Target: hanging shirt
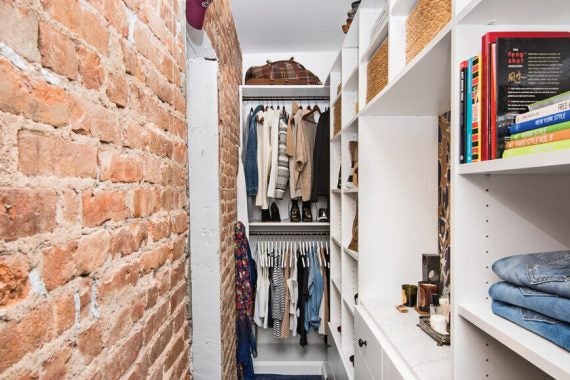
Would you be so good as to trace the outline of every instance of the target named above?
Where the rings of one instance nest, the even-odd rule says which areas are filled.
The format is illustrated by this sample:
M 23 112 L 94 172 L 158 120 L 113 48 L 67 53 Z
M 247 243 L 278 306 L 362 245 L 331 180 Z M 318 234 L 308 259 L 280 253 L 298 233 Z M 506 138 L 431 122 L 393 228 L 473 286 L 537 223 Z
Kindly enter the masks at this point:
M 295 168 L 297 177 L 295 184 L 298 193 L 304 202 L 309 201 L 311 197 L 313 165 L 313 153 L 317 127 L 314 117 L 316 115 L 309 110 L 304 110 L 297 126 L 297 140 L 295 154 Z
M 290 298 L 289 303 L 290 325 L 290 330 L 293 336 L 297 336 L 297 313 L 298 291 L 298 282 L 297 259 L 297 255 L 294 249 L 291 247 L 291 258 L 290 262 L 291 266 L 291 273 L 289 278 L 287 281 L 287 285 L 289 290 Z
M 279 120 L 279 135 L 278 158 L 278 167 L 276 185 L 275 198 L 282 200 L 289 180 L 289 159 L 286 153 L 287 144 L 288 118 L 285 112 L 285 108 L 284 107 Z
M 330 173 L 329 169 L 330 161 L 330 112 L 328 110 L 322 113 L 318 121 L 315 143 L 313 153 L 312 183 L 311 190 L 311 202 L 318 202 L 318 196 L 328 196 L 330 191 Z
M 267 194 L 269 177 L 269 173 L 271 162 L 270 132 L 274 114 L 273 110 L 269 109 L 264 113 L 259 112 L 257 117 L 258 123 L 258 148 L 257 153 L 259 175 L 258 186 L 258 190 L 256 200 L 256 205 L 259 206 L 263 209 L 269 209 Z
M 272 306 L 273 330 L 273 336 L 279 338 L 281 337 L 281 325 L 284 315 L 284 308 L 285 300 L 284 291 L 283 270 L 280 264 L 279 255 L 274 254 L 272 278 L 273 291 Z
M 292 111 L 292 115 L 289 119 L 287 134 L 287 141 L 286 152 L 289 157 L 289 181 L 290 193 L 291 199 L 296 199 L 301 195 L 297 190 L 296 182 L 297 184 L 298 173 L 295 169 L 295 158 L 297 141 L 297 137 L 298 125 L 300 122 L 303 112 L 303 110 L 295 106 L 295 102 Z
M 276 187 L 278 172 L 278 165 L 279 143 L 279 131 L 280 109 L 273 111 L 273 119 L 271 125 L 270 137 L 271 151 L 271 156 L 269 177 L 268 192 L 268 197 L 272 198 L 276 198 Z
M 290 265 L 290 251 L 287 249 L 285 249 L 283 258 L 284 262 L 283 278 L 284 284 L 284 300 L 283 309 L 284 311 L 280 337 L 282 339 L 287 339 L 289 335 L 290 315 L 290 310 L 289 312 L 290 304 L 290 294 L 289 290 L 288 281 L 290 277 L 291 270 Z

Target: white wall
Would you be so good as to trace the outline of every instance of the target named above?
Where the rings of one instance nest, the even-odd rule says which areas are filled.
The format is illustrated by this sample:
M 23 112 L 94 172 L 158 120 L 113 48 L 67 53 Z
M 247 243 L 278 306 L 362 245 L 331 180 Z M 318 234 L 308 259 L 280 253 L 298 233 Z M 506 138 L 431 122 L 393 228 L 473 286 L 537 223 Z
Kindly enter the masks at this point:
M 304 65 L 309 70 L 319 77 L 320 80 L 324 83 L 339 51 L 318 51 L 316 52 L 278 52 L 256 53 L 243 54 L 243 73 L 244 77 L 248 68 L 252 66 L 257 66 L 264 65 L 268 59 L 272 61 L 283 60 L 287 60 L 294 56 L 296 61 Z

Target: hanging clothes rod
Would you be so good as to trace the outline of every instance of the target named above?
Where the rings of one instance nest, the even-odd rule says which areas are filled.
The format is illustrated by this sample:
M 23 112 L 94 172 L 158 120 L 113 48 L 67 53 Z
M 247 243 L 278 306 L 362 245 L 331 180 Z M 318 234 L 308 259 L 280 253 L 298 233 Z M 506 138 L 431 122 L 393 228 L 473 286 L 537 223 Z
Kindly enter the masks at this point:
M 249 235 L 252 236 L 329 236 L 329 232 L 274 232 L 264 232 L 250 231 Z
M 242 99 L 244 101 L 324 101 L 329 102 L 331 97 L 323 96 L 243 96 Z

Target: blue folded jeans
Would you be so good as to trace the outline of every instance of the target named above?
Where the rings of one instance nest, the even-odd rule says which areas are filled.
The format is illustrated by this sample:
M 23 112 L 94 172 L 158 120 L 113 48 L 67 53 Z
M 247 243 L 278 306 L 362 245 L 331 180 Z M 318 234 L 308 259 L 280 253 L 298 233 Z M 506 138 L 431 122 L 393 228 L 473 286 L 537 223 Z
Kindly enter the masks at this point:
M 492 309 L 495 314 L 513 322 L 526 329 L 533 332 L 542 337 L 563 348 L 567 351 L 570 351 L 570 324 L 556 320 L 530 310 L 516 306 L 511 305 L 498 301 L 493 301 L 492 305 Z
M 512 256 L 501 259 L 495 262 L 492 267 L 494 272 L 501 278 L 515 285 L 532 288 L 544 292 L 561 296 L 566 298 L 570 298 L 570 251 L 557 251 L 555 252 L 549 252 Z
M 565 298 L 524 287 L 520 287 L 506 282 L 500 282 L 493 285 L 489 290 L 489 294 L 493 300 L 498 301 L 525 308 L 545 315 L 552 318 L 565 322 L 570 323 L 570 299 Z

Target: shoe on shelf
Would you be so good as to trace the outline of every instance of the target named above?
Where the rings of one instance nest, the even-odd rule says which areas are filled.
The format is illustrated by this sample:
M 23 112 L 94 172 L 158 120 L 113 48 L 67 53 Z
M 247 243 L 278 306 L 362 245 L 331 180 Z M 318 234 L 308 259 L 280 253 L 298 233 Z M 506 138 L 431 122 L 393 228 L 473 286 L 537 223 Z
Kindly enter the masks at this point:
M 298 205 L 298 201 L 295 199 L 296 200 L 292 200 L 292 205 L 290 211 L 290 221 L 293 222 L 301 222 L 301 217 L 300 210 Z
M 337 185 L 337 189 L 341 190 L 339 189 L 341 189 L 341 182 L 342 184 L 341 176 L 341 168 L 339 168 L 339 172 Z
M 318 216 L 317 221 L 320 222 L 329 222 L 329 219 L 325 208 L 319 208 L 318 211 Z
M 271 222 L 271 217 L 270 210 L 268 209 L 262 209 L 261 212 L 262 222 Z
M 311 211 L 311 206 L 312 206 L 311 202 L 303 202 L 303 210 L 302 221 L 305 222 L 313 222 L 312 212 Z
M 275 202 L 272 202 L 270 209 L 271 215 L 271 221 L 274 222 L 281 222 L 281 219 L 279 209 Z

